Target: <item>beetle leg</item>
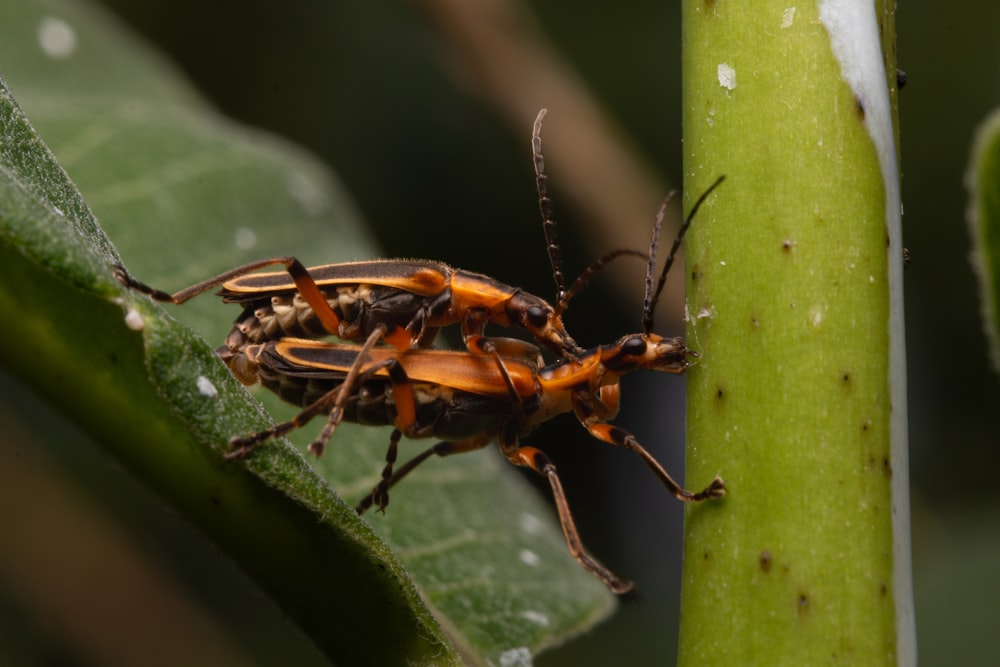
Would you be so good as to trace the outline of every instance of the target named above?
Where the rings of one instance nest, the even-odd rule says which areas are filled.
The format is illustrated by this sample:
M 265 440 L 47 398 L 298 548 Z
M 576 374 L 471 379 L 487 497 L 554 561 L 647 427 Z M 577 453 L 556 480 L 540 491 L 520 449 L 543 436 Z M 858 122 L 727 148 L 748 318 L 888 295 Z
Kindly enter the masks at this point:
M 172 294 L 153 288 L 132 277 L 122 265 L 114 263 L 111 267 L 117 279 L 125 286 L 143 293 L 158 301 L 180 305 L 210 289 L 219 286 L 228 281 L 266 267 L 278 264 L 283 264 L 287 267 L 294 262 L 304 269 L 303 265 L 296 259 L 288 256 L 264 259 L 239 266 L 213 277 Z
M 304 409 L 290 420 L 275 425 L 270 428 L 247 436 L 230 439 L 231 451 L 225 454 L 225 458 L 232 459 L 243 458 L 262 442 L 268 439 L 280 437 L 305 425 L 316 416 L 328 412 L 328 419 L 320 434 L 309 446 L 309 451 L 317 456 L 322 455 L 328 442 L 336 427 L 343 419 L 344 407 L 354 391 L 354 387 L 362 382 L 379 370 L 396 363 L 395 358 L 361 369 L 369 352 L 381 338 L 385 331 L 385 327 L 380 325 L 369 337 L 359 351 L 343 382 L 322 396 Z
M 228 281 L 268 266 L 283 264 L 294 282 L 300 294 L 313 310 L 325 329 L 330 333 L 336 335 L 341 321 L 330 306 L 322 292 L 304 265 L 296 257 L 287 256 L 261 260 L 240 266 L 172 294 L 153 288 L 135 279 L 120 265 L 111 265 L 116 277 L 125 286 L 143 293 L 155 300 L 179 305 L 204 292 Z
M 474 334 L 466 336 L 466 344 L 469 350 L 476 353 L 492 356 L 505 383 L 512 399 L 512 409 L 514 417 L 518 419 L 523 416 L 523 400 L 514 383 L 499 351 L 494 339 L 481 335 Z M 501 340 L 509 343 L 515 339 L 506 338 Z M 537 352 L 537 347 L 525 343 Z M 536 356 L 533 361 L 537 364 L 540 357 Z M 527 348 L 521 348 L 520 352 L 524 353 Z M 530 363 L 532 359 L 526 359 Z
M 284 263 L 287 270 L 295 283 L 299 293 L 311 308 L 326 330 L 330 333 L 336 335 L 341 321 L 332 308 L 321 290 L 304 265 L 297 259 L 289 256 Z
M 410 432 L 416 421 L 416 399 L 413 389 L 405 370 L 396 357 L 376 366 L 387 368 L 393 391 L 396 409 L 396 427 L 390 437 L 390 444 L 386 454 L 386 463 L 381 474 L 382 478 L 367 499 L 367 505 L 363 503 L 357 507 L 359 513 L 374 503 L 382 514 L 389 503 L 389 488 L 424 459 L 407 463 L 397 477 L 392 470 L 398 455 L 398 444 L 403 432 Z M 424 458 L 430 455 L 431 449 L 424 453 Z
M 393 388 L 397 412 L 396 425 L 390 437 L 390 444 L 385 457 L 385 465 L 381 473 L 382 479 L 370 495 L 371 500 L 383 514 L 389 502 L 389 488 L 395 483 L 393 468 L 397 458 L 399 441 L 403 431 L 408 431 L 416 421 L 416 404 L 412 386 L 397 359 L 390 359 L 385 362 L 374 365 L 365 371 L 366 376 L 382 368 L 387 368 Z M 322 454 L 322 449 L 332 435 L 332 427 L 329 434 L 321 433 L 320 437 L 310 445 L 310 451 L 318 456 Z M 327 427 L 332 424 L 334 428 L 342 419 L 342 411 L 335 417 L 336 406 L 331 412 Z
M 372 493 L 361 500 L 355 509 L 358 514 L 362 514 L 374 504 L 378 505 L 381 500 L 388 504 L 388 490 L 397 484 L 415 468 L 432 456 L 437 456 L 441 457 L 469 452 L 484 448 L 494 439 L 496 433 L 489 432 L 461 441 L 445 441 L 439 442 L 415 456 L 393 472 L 389 481 L 381 480 Z
M 405 329 L 409 336 L 408 346 L 427 347 L 433 342 L 439 327 L 430 326 L 428 322 L 434 321 L 446 313 L 452 305 L 453 295 L 451 289 L 446 289 L 431 299 L 425 301 L 421 307 L 417 310 Z
M 385 458 L 386 463 L 381 474 L 382 479 L 376 486 L 371 493 L 369 497 L 370 501 L 376 506 L 377 511 L 384 514 L 385 509 L 389 503 L 389 496 L 388 492 L 392 482 L 393 472 L 393 467 L 397 459 L 398 453 L 398 444 L 402 435 L 401 431 L 397 428 L 394 428 L 390 436 L 390 441 Z
M 614 425 L 581 415 L 581 409 L 578 405 L 575 409 L 582 425 L 596 438 L 611 445 L 627 448 L 638 455 L 673 496 L 683 502 L 697 502 L 709 499 L 715 499 L 723 497 L 726 492 L 723 480 L 717 476 L 703 491 L 695 493 L 685 489 L 673 479 L 653 456 L 639 444 L 635 437 L 623 429 Z
M 503 358 L 514 358 L 523 362 L 540 367 L 545 366 L 539 346 L 522 339 L 506 337 L 487 337 L 476 335 L 466 338 L 465 343 L 469 350 L 482 354 L 497 354 Z
M 231 460 L 245 457 L 261 443 L 269 439 L 281 437 L 292 431 L 302 427 L 315 417 L 328 411 L 331 403 L 335 402 L 343 385 L 338 386 L 308 406 L 288 421 L 276 424 L 269 428 L 247 436 L 232 438 L 229 443 L 230 451 L 224 454 L 224 458 Z
M 516 465 L 530 468 L 547 478 L 550 484 L 555 502 L 558 516 L 569 552 L 583 567 L 603 581 L 612 592 L 620 595 L 634 589 L 634 583 L 620 578 L 595 560 L 587 553 L 577 530 L 569 505 L 554 464 L 542 451 L 530 446 L 518 446 L 515 438 L 502 438 L 500 447 L 505 456 Z
M 399 366 L 394 358 L 385 362 L 371 365 L 362 372 L 362 367 L 371 350 L 384 336 L 387 330 L 385 324 L 378 324 L 358 352 L 354 362 L 351 366 L 342 383 L 327 395 L 336 393 L 327 421 L 317 437 L 308 447 L 309 451 L 317 457 L 321 456 L 325 451 L 326 445 L 332 436 L 334 431 L 343 419 L 345 405 L 354 392 L 355 387 L 380 369 L 389 367 L 392 374 L 391 367 Z

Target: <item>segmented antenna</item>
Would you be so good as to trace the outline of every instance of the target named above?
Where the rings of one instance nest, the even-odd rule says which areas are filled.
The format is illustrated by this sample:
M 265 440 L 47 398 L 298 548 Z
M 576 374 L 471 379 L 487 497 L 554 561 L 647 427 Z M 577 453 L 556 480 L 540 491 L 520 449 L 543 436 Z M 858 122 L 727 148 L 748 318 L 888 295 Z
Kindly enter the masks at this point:
M 653 281 L 659 238 L 666 209 L 677 191 L 671 191 L 661 205 L 656 215 L 651 235 L 647 259 L 647 269 L 646 273 L 642 325 L 645 333 L 651 333 L 653 314 L 655 307 Z
M 649 333 L 652 329 L 655 308 L 666 281 L 667 275 L 674 261 L 684 236 L 690 226 L 697 211 L 713 190 L 721 184 L 725 179 L 724 175 L 718 178 L 698 199 L 687 216 L 682 223 L 672 245 L 663 269 L 660 275 L 655 292 L 652 289 L 652 280 L 655 264 L 656 248 L 665 211 L 675 192 L 670 193 L 660 208 L 655 221 L 649 251 L 649 262 L 647 267 L 646 288 L 642 323 L 644 332 Z
M 547 109 L 542 108 L 539 112 L 534 122 L 532 136 L 532 151 L 539 205 L 550 263 L 557 293 L 557 302 L 562 303 L 566 298 L 566 293 L 564 285 L 564 277 L 561 266 L 562 259 L 556 231 L 556 223 L 552 218 L 553 205 L 547 191 L 547 178 L 544 167 L 544 160 L 541 148 L 541 124 L 547 113 Z
M 591 280 L 596 274 L 607 266 L 611 261 L 623 256 L 633 256 L 642 259 L 647 259 L 647 253 L 632 249 L 618 249 L 607 253 L 590 264 L 574 282 L 561 300 L 556 304 L 555 311 L 557 315 L 562 315 L 568 307 L 570 302 Z

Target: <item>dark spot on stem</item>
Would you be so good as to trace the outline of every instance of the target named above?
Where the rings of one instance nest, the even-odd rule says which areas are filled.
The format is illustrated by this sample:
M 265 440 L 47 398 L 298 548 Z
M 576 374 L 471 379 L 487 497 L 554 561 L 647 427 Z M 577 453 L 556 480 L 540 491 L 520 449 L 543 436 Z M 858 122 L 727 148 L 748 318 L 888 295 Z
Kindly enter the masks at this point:
M 765 549 L 761 553 L 759 559 L 759 564 L 761 569 L 764 573 L 768 573 L 771 571 L 773 563 L 773 557 L 770 551 Z

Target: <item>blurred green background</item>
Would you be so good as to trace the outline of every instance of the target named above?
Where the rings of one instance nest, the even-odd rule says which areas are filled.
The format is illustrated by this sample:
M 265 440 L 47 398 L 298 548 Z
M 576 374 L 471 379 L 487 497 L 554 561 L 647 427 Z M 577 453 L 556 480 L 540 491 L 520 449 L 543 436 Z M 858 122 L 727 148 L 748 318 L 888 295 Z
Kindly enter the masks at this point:
M 550 107 L 545 132 L 549 173 L 568 276 L 613 245 L 643 246 L 644 234 L 661 199 L 681 178 L 679 3 L 642 0 L 621 4 L 556 0 L 526 2 L 299 2 L 286 4 L 180 0 L 104 0 L 119 19 L 165 52 L 224 114 L 297 141 L 325 161 L 341 178 L 386 256 L 428 257 L 484 273 L 544 296 L 554 292 L 541 236 L 528 143 L 533 109 Z M 909 81 L 899 95 L 905 243 L 913 259 L 905 275 L 915 590 L 919 652 L 924 664 L 983 664 L 995 655 L 991 634 L 1000 615 L 1000 496 L 992 474 L 1000 462 L 1000 383 L 988 363 L 978 313 L 977 288 L 969 265 L 964 176 L 975 128 L 1000 101 L 1000 5 L 965 2 L 946 6 L 925 0 L 902 4 L 897 17 L 899 63 Z M 590 634 L 539 658 L 536 664 L 672 664 L 676 641 L 681 509 L 633 458 L 594 444 L 570 417 L 539 430 L 531 439 L 558 463 L 586 542 L 614 570 L 637 580 L 643 592 Z M 169 512 L 147 497 L 115 519 L 140 526 L 141 544 L 170 563 L 185 596 L 221 629 L 212 642 L 245 644 L 247 635 L 258 635 L 254 664 L 321 661 L 276 611 Z M 673 471 L 682 471 L 683 383 L 674 378 L 636 377 L 625 381 L 622 423 Z M 88 664 L 78 638 L 67 638 L 16 594 L 0 587 L 0 657 L 27 664 Z M 567 326 L 584 346 L 608 341 L 639 326 L 641 270 L 631 266 L 613 281 L 601 280 L 568 311 Z M 100 459 L 73 461 L 75 470 L 128 486 L 128 476 Z M 678 300 L 660 311 L 659 332 L 681 333 L 681 313 Z M 42 410 L 20 397 L 6 402 L 9 410 Z M 608 224 L 621 225 L 627 240 L 608 241 Z M 666 415 L 659 404 L 669 394 L 677 407 Z M 273 649 L 260 649 L 262 635 L 274 640 Z M 17 63 L 0 63 L 13 80 Z

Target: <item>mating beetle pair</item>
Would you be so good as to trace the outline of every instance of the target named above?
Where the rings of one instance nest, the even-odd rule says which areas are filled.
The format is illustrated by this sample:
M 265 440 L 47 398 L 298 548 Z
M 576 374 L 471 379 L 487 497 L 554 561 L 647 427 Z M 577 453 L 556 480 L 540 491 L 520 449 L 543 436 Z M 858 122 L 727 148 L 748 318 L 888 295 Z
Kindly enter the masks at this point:
M 535 121 L 532 145 L 539 199 L 557 292 L 557 305 L 484 276 L 428 261 L 387 260 L 305 267 L 293 257 L 268 259 L 237 268 L 171 295 L 141 284 L 120 267 L 114 267 L 120 282 L 160 301 L 180 303 L 217 286 L 224 301 L 240 303 L 245 308 L 218 353 L 243 383 L 260 383 L 304 409 L 294 419 L 257 434 L 233 439 L 231 457 L 243 456 L 266 439 L 289 432 L 321 414 L 328 414 L 327 424 L 309 449 L 320 455 L 339 421 L 394 426 L 381 480 L 357 508 L 360 513 L 373 504 L 382 511 L 388 505 L 390 488 L 431 456 L 445 456 L 484 448 L 495 439 L 510 462 L 545 475 L 551 486 L 570 554 L 618 594 L 634 587 L 595 561 L 583 548 L 554 464 L 537 448 L 520 444 L 519 439 L 553 416 L 572 411 L 594 438 L 635 451 L 675 498 L 687 502 L 723 497 L 726 488 L 718 477 L 697 494 L 681 488 L 631 434 L 606 422 L 617 413 L 620 376 L 643 369 L 682 374 L 692 354 L 679 339 L 666 339 L 651 333 L 653 311 L 682 237 L 697 210 L 721 178 L 696 202 L 679 232 L 654 289 L 655 252 L 665 205 L 658 214 L 648 254 L 618 250 L 597 260 L 567 292 L 564 288 L 541 151 L 540 128 L 545 109 Z M 574 294 L 605 264 L 623 254 L 648 258 L 643 333 L 626 336 L 611 344 L 584 350 L 567 334 L 560 317 Z M 521 327 L 560 359 L 544 366 L 536 346 L 519 340 L 485 336 L 488 324 Z M 460 324 L 467 352 L 426 349 L 440 327 Z M 436 438 L 440 441 L 396 469 L 398 444 L 403 435 L 409 438 Z M 283 263 L 285 272 L 253 273 L 259 268 Z M 332 335 L 361 345 L 316 340 Z

